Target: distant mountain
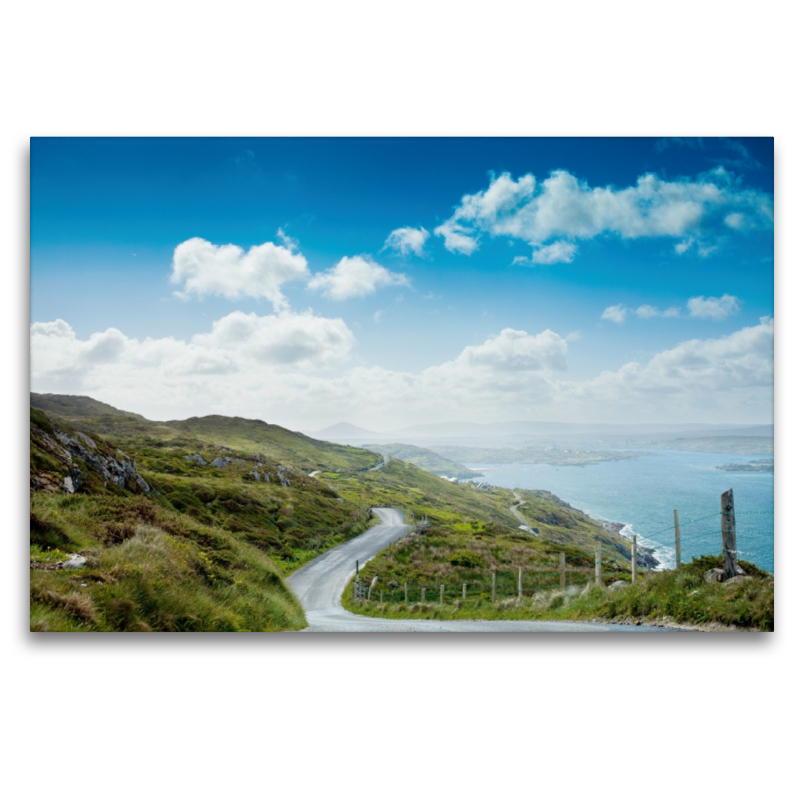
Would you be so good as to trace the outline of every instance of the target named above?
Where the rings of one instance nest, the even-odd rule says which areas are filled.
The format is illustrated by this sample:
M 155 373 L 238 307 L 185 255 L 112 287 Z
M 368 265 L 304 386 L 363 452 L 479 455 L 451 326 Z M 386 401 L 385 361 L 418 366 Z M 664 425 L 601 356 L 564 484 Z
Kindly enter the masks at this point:
M 377 432 L 362 428 L 347 422 L 340 422 L 322 430 L 310 432 L 310 435 L 317 439 L 325 441 L 334 441 L 347 443 L 352 440 L 362 442 L 370 441 L 383 438 L 383 434 Z

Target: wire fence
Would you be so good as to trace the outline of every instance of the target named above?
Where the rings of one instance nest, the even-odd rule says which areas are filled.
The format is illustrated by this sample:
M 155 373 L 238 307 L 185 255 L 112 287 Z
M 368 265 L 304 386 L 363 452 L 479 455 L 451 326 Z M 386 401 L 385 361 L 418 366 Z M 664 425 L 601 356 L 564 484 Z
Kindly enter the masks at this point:
M 518 568 L 494 571 L 475 580 L 443 582 L 436 579 L 423 583 L 378 582 L 376 578 L 368 583 L 356 577 L 353 587 L 353 599 L 366 602 L 445 603 L 480 599 L 495 602 L 504 598 L 533 596 L 539 593 L 559 590 L 569 592 L 570 588 L 597 585 L 607 586 L 619 580 L 634 581 L 637 573 L 648 570 L 644 564 L 632 561 L 637 544 L 632 536 L 630 572 L 618 564 L 620 555 L 626 552 L 625 544 L 614 546 L 598 541 L 595 553 L 576 558 L 568 558 L 561 554 L 551 555 L 553 566 Z M 685 521 L 674 520 L 673 524 L 647 534 L 649 541 L 663 539 L 666 533 L 675 533 L 676 555 L 680 551 L 683 564 L 690 551 L 692 556 L 732 554 L 736 558 L 756 557 L 762 553 L 753 548 L 774 537 L 774 527 L 766 524 L 767 518 L 774 518 L 774 511 L 722 511 Z M 736 547 L 726 547 L 723 543 L 731 533 Z M 715 539 L 718 545 L 710 545 Z

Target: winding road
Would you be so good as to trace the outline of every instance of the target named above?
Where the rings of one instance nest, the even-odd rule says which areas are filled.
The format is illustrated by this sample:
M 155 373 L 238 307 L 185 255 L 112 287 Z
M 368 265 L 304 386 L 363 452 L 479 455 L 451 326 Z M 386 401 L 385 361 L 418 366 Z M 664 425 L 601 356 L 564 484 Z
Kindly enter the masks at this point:
M 382 522 L 357 537 L 330 550 L 303 566 L 288 578 L 288 584 L 301 603 L 309 624 L 304 632 L 401 632 L 424 633 L 451 632 L 494 632 L 515 633 L 538 632 L 664 632 L 668 629 L 654 627 L 582 622 L 495 620 L 401 620 L 367 617 L 353 614 L 342 607 L 340 600 L 347 583 L 354 573 L 356 559 L 362 565 L 392 543 L 405 535 L 410 528 L 405 522 L 403 512 L 396 509 L 376 508 L 374 512 Z

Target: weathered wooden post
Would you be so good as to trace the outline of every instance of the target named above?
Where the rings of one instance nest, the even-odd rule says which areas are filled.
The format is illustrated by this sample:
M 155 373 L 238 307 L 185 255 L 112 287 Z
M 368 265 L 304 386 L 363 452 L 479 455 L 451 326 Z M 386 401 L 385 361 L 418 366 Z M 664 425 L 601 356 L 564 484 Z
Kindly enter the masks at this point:
M 600 586 L 602 583 L 601 558 L 602 556 L 602 544 L 598 542 L 595 555 L 595 585 Z
M 357 589 L 359 582 L 359 562 L 360 561 L 356 560 L 356 572 L 355 579 L 353 583 L 353 598 L 354 600 L 358 599 Z
M 494 569 L 492 572 L 492 577 L 491 600 L 494 604 L 496 600 L 496 572 Z
M 462 583 L 462 599 L 466 601 L 467 591 L 467 585 L 466 583 Z
M 566 570 L 565 553 L 562 552 L 560 555 L 560 587 L 562 592 L 564 592 L 566 588 Z
M 637 541 L 635 533 L 631 538 L 631 582 L 634 583 L 637 577 Z
M 676 558 L 676 569 L 681 568 L 681 551 L 680 530 L 678 510 L 674 509 L 675 546 Z
M 425 593 L 426 591 L 424 586 L 421 590 L 421 601 L 419 602 L 424 603 L 425 601 Z
M 371 594 L 372 590 L 375 586 L 376 585 L 378 580 L 378 576 L 377 575 L 373 577 L 373 578 L 368 589 L 368 593 L 367 598 L 368 601 L 371 600 Z
M 380 602 L 383 603 L 383 590 L 381 590 L 380 593 Z
M 721 519 L 724 579 L 735 577 L 737 573 L 736 530 L 733 489 L 732 488 L 721 494 Z
M 408 586 L 407 582 L 404 582 L 404 599 L 406 604 L 408 604 Z
M 444 604 L 444 597 L 445 585 L 441 583 L 440 588 L 440 604 Z
M 523 585 L 523 572 L 522 568 L 518 568 L 518 587 L 517 585 L 518 592 L 518 599 L 522 598 L 523 591 L 522 587 Z

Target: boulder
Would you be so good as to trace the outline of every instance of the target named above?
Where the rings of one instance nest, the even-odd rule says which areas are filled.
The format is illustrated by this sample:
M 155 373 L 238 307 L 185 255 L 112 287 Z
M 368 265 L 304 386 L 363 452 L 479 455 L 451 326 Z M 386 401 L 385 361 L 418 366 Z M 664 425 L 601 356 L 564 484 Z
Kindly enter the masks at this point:
M 737 575 L 725 581 L 724 582 L 726 586 L 728 585 L 741 583 L 752 579 L 751 576 L 743 575 Z
M 704 578 L 705 582 L 710 584 L 723 582 L 724 576 L 724 570 L 718 568 L 714 568 L 709 570 L 704 574 Z
M 613 591 L 623 588 L 627 588 L 630 584 L 624 580 L 617 580 L 611 584 L 608 588 Z
M 60 563 L 60 567 L 63 569 L 73 569 L 85 567 L 87 563 L 87 558 L 77 554 L 72 554 L 69 559 Z

